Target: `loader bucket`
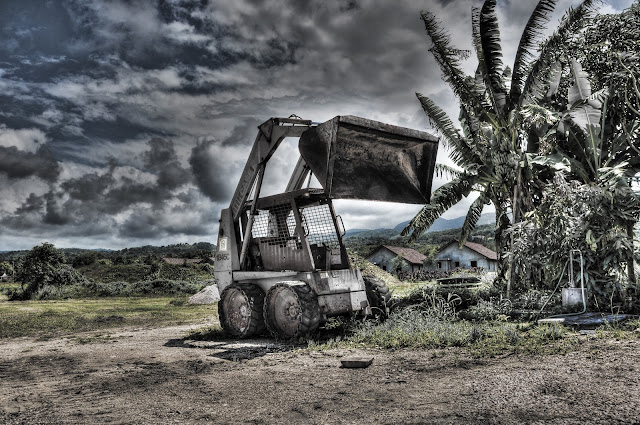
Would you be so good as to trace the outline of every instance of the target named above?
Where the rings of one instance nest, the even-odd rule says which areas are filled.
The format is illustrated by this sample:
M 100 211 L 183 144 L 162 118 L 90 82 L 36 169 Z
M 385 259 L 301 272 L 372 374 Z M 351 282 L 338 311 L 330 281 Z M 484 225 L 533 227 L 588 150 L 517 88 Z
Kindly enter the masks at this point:
M 299 140 L 299 150 L 302 157 L 318 179 L 327 194 L 334 199 L 356 199 L 421 204 L 429 203 L 432 181 L 439 139 L 427 133 L 353 116 L 338 116 L 326 122 L 310 129 L 303 133 Z

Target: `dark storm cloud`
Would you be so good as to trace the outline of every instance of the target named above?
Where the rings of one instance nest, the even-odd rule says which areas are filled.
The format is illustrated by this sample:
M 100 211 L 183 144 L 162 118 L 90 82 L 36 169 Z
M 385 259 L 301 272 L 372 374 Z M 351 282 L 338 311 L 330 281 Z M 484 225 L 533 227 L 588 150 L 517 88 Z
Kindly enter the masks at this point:
M 206 234 L 211 231 L 210 212 L 204 211 L 193 214 L 191 210 L 194 208 L 188 204 L 180 207 L 167 208 L 160 215 L 156 210 L 148 208 L 141 208 L 135 211 L 119 228 L 119 235 L 123 237 L 145 239 L 168 235 L 187 235 L 196 236 Z
M 228 177 L 222 171 L 226 159 L 210 151 L 218 145 L 215 140 L 208 140 L 200 143 L 193 148 L 189 161 L 198 188 L 210 199 L 215 202 L 229 199 L 233 193 L 233 189 L 230 184 Z
M 154 138 L 148 142 L 148 149 L 140 154 L 140 169 L 119 166 L 115 160 L 103 171 L 83 174 L 79 177 L 66 179 L 42 195 L 31 194 L 16 210 L 14 214 L 3 218 L 1 223 L 16 229 L 73 229 L 74 234 L 95 235 L 106 232 L 126 235 L 131 231 L 132 236 L 145 234 L 143 230 L 135 230 L 135 223 L 150 225 L 148 234 L 173 234 L 173 228 L 182 233 L 191 229 L 204 229 L 199 223 L 193 223 L 181 225 L 166 222 L 166 213 L 177 207 L 169 205 L 172 200 L 182 198 L 186 201 L 194 200 L 189 191 L 181 192 L 177 195 L 173 192 L 191 181 L 191 173 L 181 166 L 173 144 L 170 140 Z M 124 227 L 119 230 L 112 216 L 124 213 L 129 215 Z M 140 211 L 150 211 L 142 215 Z
M 104 215 L 111 215 L 123 212 L 139 204 L 146 203 L 150 204 L 157 208 L 161 208 L 164 203 L 174 198 L 173 190 L 178 188 L 191 181 L 191 173 L 180 165 L 173 142 L 165 139 L 153 138 L 148 143 L 148 149 L 141 154 L 142 167 L 138 172 L 150 173 L 156 177 L 155 181 L 142 182 L 137 178 L 121 175 L 116 178 L 117 165 L 113 162 L 104 173 L 89 173 L 77 178 L 66 180 L 60 184 L 61 191 L 56 195 L 61 207 L 67 216 L 74 217 L 77 223 L 90 221 L 99 218 Z
M 165 139 L 155 138 L 148 142 L 151 149 L 143 154 L 144 164 L 148 170 L 157 174 L 158 178 L 158 186 L 169 190 L 180 186 L 190 181 L 191 175 L 188 170 L 181 166 L 173 144 L 172 142 Z
M 91 173 L 86 174 L 79 178 L 67 180 L 61 183 L 62 190 L 68 194 L 70 198 L 76 200 L 84 202 L 94 202 L 103 198 L 106 192 L 115 182 L 113 175 L 113 168 L 108 172 L 103 174 Z
M 3 173 L 7 175 L 9 179 L 20 179 L 34 176 L 42 179 L 48 182 L 55 182 L 58 178 L 60 174 L 60 167 L 57 161 L 53 158 L 49 149 L 45 146 L 40 147 L 36 153 L 25 152 L 20 150 L 14 146 L 6 147 L 0 146 L 0 174 Z
M 16 216 L 23 216 L 27 214 L 41 211 L 44 205 L 44 198 L 37 196 L 32 192 L 25 201 L 16 211 Z

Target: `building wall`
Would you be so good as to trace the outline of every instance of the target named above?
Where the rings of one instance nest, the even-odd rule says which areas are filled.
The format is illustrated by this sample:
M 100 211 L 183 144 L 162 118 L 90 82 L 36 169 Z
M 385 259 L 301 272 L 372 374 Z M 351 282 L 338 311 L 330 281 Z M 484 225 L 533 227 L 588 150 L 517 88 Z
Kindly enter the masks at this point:
M 439 253 L 437 259 L 441 266 L 439 270 L 447 271 L 459 267 L 463 268 L 480 267 L 487 271 L 496 271 L 496 261 L 488 259 L 482 255 L 466 247 L 459 249 L 456 244 L 452 244 Z M 449 258 L 452 261 L 444 261 Z M 473 261 L 475 264 L 471 265 Z
M 392 260 L 398 255 L 387 249 L 381 249 L 366 258 L 370 262 L 375 264 L 379 267 L 389 272 L 393 272 L 395 271 L 392 264 Z M 401 269 L 404 271 L 417 271 L 421 269 L 421 265 L 412 265 L 405 260 L 406 265 Z

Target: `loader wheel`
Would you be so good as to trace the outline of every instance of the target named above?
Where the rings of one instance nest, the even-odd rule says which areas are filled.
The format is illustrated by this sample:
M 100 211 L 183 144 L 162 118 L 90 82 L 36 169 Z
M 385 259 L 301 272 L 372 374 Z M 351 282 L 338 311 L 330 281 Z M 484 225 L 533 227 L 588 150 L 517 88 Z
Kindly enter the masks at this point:
M 263 316 L 264 294 L 262 290 L 255 285 L 249 284 L 233 284 L 225 289 L 222 293 L 218 305 L 219 319 L 222 326 L 226 333 L 235 337 L 243 338 L 263 334 L 265 327 Z
M 389 314 L 391 306 L 391 293 L 385 282 L 372 276 L 362 276 L 365 283 L 366 294 L 374 317 L 378 317 L 385 320 Z
M 279 338 L 288 339 L 294 339 L 299 337 L 303 337 L 315 331 L 319 326 L 321 319 L 320 310 L 317 299 L 314 293 L 308 285 L 299 285 L 277 284 L 270 289 L 265 298 L 264 314 L 266 326 L 270 333 Z

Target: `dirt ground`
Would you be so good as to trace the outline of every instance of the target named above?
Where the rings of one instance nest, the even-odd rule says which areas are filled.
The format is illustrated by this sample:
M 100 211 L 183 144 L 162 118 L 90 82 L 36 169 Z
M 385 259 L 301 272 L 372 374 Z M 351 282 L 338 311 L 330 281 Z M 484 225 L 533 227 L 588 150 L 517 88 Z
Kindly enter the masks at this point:
M 183 340 L 188 326 L 153 329 L 128 329 L 108 334 L 91 333 L 46 340 L 23 338 L 0 340 L 0 424 L 169 424 L 173 423 L 252 424 L 474 424 L 586 424 L 640 424 L 640 340 L 610 341 L 586 338 L 579 350 L 563 355 L 541 356 L 513 355 L 487 359 L 473 359 L 460 349 L 379 351 L 365 350 L 301 351 L 269 340 L 200 342 Z M 366 369 L 340 368 L 340 357 L 353 354 L 373 355 L 374 363 Z

